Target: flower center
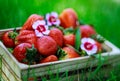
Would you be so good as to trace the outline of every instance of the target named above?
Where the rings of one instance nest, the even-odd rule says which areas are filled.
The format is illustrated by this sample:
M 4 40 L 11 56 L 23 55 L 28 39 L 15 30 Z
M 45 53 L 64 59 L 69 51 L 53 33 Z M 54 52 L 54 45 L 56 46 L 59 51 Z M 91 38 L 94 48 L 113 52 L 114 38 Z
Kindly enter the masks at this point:
M 43 25 L 39 25 L 38 24 L 37 29 L 39 32 L 43 32 L 46 31 L 45 26 Z
M 49 19 L 50 22 L 56 22 L 56 18 L 54 16 L 50 16 Z
M 91 43 L 87 42 L 84 44 L 84 47 L 88 50 L 92 50 L 93 46 Z

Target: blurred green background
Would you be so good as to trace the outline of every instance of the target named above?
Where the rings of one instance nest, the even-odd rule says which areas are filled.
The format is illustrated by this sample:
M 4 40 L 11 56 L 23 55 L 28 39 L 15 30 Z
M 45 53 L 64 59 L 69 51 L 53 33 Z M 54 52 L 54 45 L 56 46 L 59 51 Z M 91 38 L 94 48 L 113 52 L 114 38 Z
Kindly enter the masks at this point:
M 99 33 L 107 39 L 116 45 L 120 48 L 120 12 L 120 1 L 118 0 L 0 0 L 0 29 L 2 29 L 14 27 L 19 27 L 23 25 L 26 20 L 30 15 L 34 13 L 42 15 L 44 15 L 49 12 L 54 11 L 58 12 L 60 15 L 60 11 L 61 13 L 63 9 L 68 8 L 72 8 L 77 12 L 79 19 L 80 20 L 81 20 L 88 24 L 93 24 L 97 32 Z

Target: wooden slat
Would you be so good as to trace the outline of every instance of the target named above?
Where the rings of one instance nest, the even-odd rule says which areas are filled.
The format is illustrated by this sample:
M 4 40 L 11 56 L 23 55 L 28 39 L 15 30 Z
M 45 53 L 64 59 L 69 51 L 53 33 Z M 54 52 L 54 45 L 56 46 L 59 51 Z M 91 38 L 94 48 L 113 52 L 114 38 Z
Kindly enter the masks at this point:
M 2 71 L 4 74 L 4 76 L 5 74 L 7 78 L 11 81 L 22 81 L 14 72 L 5 61 L 3 58 L 2 63 Z
M 6 76 L 4 72 L 2 72 L 2 74 L 1 81 L 10 81 L 7 76 Z

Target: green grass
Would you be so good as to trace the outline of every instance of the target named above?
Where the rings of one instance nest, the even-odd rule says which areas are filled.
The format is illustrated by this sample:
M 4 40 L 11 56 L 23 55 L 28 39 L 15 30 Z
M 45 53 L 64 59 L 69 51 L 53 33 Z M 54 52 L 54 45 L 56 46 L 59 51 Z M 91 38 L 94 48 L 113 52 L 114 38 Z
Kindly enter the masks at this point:
M 95 28 L 98 33 L 99 33 L 114 44 L 118 46 L 120 49 L 120 23 L 119 25 L 120 19 L 120 1 L 116 0 L 58 0 L 60 1 L 56 0 L 0 0 L 0 29 L 10 28 L 14 27 L 18 27 L 22 26 L 29 16 L 34 13 L 42 15 L 44 15 L 49 12 L 54 11 L 58 12 L 59 14 L 61 13 L 63 9 L 68 8 L 72 8 L 77 12 L 79 19 L 80 20 L 84 21 L 86 24 L 90 24 L 94 25 Z M 110 81 L 114 81 L 119 80 L 119 76 L 113 68 L 113 70 L 110 74 L 109 76 L 111 76 L 106 80 Z M 120 70 L 119 68 L 117 71 Z M 101 78 L 101 76 L 98 77 Z M 67 77 L 67 74 L 66 75 Z M 115 77 L 117 78 L 114 78 Z
M 119 47 L 120 47 L 120 36 L 119 38 L 120 32 L 120 23 L 119 25 L 120 18 L 120 14 L 119 16 L 120 10 L 120 2 L 115 2 L 118 0 L 58 0 L 48 0 L 23 0 L 25 1 L 19 0 L 11 0 L 13 1 L 7 0 L 0 0 L 0 29 L 15 27 L 22 26 L 26 20 L 30 15 L 34 13 L 38 14 L 43 15 L 49 12 L 54 11 L 58 12 L 58 13 L 62 12 L 63 9 L 68 8 L 72 8 L 77 12 L 79 19 L 80 20 L 84 21 L 87 24 L 93 24 L 97 32 L 104 36 L 105 38 L 109 40 L 113 43 Z

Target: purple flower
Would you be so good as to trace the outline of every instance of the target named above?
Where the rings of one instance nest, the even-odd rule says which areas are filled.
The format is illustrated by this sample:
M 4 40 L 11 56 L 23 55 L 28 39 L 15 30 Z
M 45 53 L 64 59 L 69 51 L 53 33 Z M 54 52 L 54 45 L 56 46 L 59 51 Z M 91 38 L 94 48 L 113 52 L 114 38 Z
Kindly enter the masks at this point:
M 48 35 L 50 31 L 49 29 L 48 31 L 48 26 L 46 24 L 44 20 L 39 20 L 35 22 L 34 22 L 32 26 L 32 27 L 35 31 L 35 33 L 37 37 L 41 37 L 45 35 Z
M 49 26 L 56 25 L 54 26 L 59 26 L 60 25 L 60 21 L 58 17 L 58 14 L 55 12 L 50 13 L 46 14 L 47 25 Z
M 96 53 L 97 53 L 97 49 L 98 49 L 96 44 L 95 40 L 94 40 L 90 38 L 83 38 L 81 39 L 81 43 L 82 43 L 80 47 L 81 47 L 82 50 L 87 51 L 85 52 L 89 55 L 92 55 Z

